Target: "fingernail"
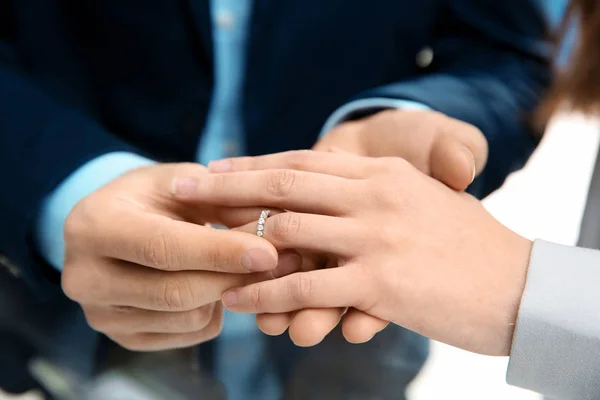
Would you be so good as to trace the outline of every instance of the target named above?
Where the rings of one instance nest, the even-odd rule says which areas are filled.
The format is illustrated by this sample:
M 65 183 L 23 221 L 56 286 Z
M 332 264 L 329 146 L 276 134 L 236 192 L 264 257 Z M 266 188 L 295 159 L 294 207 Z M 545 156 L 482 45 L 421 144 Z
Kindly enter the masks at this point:
M 232 164 L 230 160 L 225 159 L 225 160 L 214 161 L 209 163 L 208 168 L 209 172 L 216 173 L 222 173 L 230 171 L 232 167 Z
M 473 167 L 472 176 L 470 183 L 472 183 L 474 180 L 476 176 L 476 171 L 475 160 L 473 154 L 469 148 L 463 146 L 462 151 L 465 155 L 466 156 L 468 161 L 472 166 Z
M 172 183 L 171 190 L 172 194 L 182 197 L 188 196 L 194 194 L 198 185 L 198 178 L 175 178 Z
M 236 305 L 238 302 L 238 297 L 236 292 L 234 291 L 228 291 L 223 294 L 222 299 L 222 303 L 223 303 L 225 307 L 230 307 Z
M 261 249 L 249 249 L 241 258 L 241 264 L 243 268 L 251 272 L 265 271 L 274 269 L 277 265 L 277 261 L 268 251 Z

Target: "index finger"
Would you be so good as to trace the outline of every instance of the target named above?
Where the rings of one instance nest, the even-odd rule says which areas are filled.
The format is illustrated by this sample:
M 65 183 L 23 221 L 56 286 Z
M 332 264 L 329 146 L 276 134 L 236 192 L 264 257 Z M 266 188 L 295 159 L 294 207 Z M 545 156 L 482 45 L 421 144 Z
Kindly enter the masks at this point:
M 323 152 L 307 150 L 299 150 L 253 157 L 243 157 L 227 159 L 211 162 L 208 166 L 208 170 L 213 173 L 219 173 L 276 169 L 288 169 L 332 175 L 350 179 L 363 179 L 369 176 L 377 165 L 372 158 L 363 157 L 348 153 L 336 152 Z
M 336 176 L 295 170 L 278 169 L 259 171 L 245 171 L 227 174 L 212 174 L 202 179 L 195 177 L 182 177 L 174 179 L 171 190 L 172 194 L 181 201 L 201 204 L 209 199 L 214 203 L 218 203 L 227 207 L 244 207 L 263 206 L 302 212 L 337 216 L 347 213 L 352 207 L 353 200 L 357 198 L 359 191 L 356 181 Z M 325 199 L 324 193 L 330 193 L 329 198 Z
M 242 273 L 266 271 L 276 268 L 278 256 L 275 248 L 267 241 L 256 236 L 239 232 L 217 229 L 175 220 L 164 216 L 133 210 L 115 212 L 109 220 L 102 222 L 98 234 L 86 239 L 101 255 L 165 271 L 199 270 L 217 272 Z

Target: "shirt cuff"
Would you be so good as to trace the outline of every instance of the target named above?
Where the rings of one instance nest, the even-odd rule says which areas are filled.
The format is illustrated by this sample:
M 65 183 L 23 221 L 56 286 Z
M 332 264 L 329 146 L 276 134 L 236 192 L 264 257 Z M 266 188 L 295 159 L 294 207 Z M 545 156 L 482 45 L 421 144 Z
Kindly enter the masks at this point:
M 526 285 L 522 299 L 514 335 L 507 378 L 509 384 L 538 392 L 554 399 L 600 399 L 600 308 L 600 251 L 565 246 L 537 240 L 534 244 L 529 267 Z
M 136 168 L 152 164 L 153 161 L 132 153 L 122 152 L 115 152 L 100 156 L 88 162 L 71 174 L 45 199 L 36 222 L 35 231 L 35 241 L 42 257 L 57 270 L 61 271 L 64 260 L 64 248 L 63 227 L 66 219 L 72 208 L 82 199 L 121 175 Z
M 388 98 L 368 98 L 353 101 L 337 109 L 328 119 L 322 129 L 320 135 L 321 137 L 338 125 L 344 122 L 375 113 L 382 110 L 387 109 L 424 110 L 429 110 L 429 107 L 421 103 L 412 101 Z

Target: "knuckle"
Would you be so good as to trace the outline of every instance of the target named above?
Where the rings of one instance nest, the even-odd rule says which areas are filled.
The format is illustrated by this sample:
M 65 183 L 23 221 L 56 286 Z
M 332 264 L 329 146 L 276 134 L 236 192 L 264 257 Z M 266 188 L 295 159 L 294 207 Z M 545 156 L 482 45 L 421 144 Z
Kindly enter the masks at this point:
M 216 323 L 215 323 L 208 326 L 203 332 L 204 335 L 206 339 L 204 340 L 207 341 L 212 340 L 218 337 L 219 337 L 223 330 L 223 323 L 222 319 Z
M 280 242 L 286 242 L 288 241 L 299 233 L 301 228 L 301 219 L 299 215 L 295 213 L 285 212 L 286 213 L 279 214 L 274 217 L 270 218 L 271 223 L 270 230 L 270 234 L 275 241 Z
M 208 250 L 203 253 L 203 258 L 204 270 L 210 270 L 218 272 L 229 272 L 227 266 L 234 264 L 234 259 L 236 255 L 234 252 L 224 250 L 223 247 L 215 246 Z
M 85 286 L 85 279 L 83 269 L 69 265 L 64 268 L 62 273 L 61 280 L 62 289 L 65 295 L 70 299 L 76 302 L 80 302 L 86 298 L 89 293 Z
M 84 309 L 84 313 L 88 324 L 94 331 L 101 332 L 106 332 L 108 327 L 107 320 L 98 314 L 98 313 L 86 311 Z
M 86 243 L 92 232 L 97 231 L 99 222 L 97 216 L 97 212 L 93 212 L 98 209 L 92 204 L 91 198 L 87 197 L 76 204 L 66 218 L 63 228 L 63 236 L 67 245 L 68 246 L 77 243 Z
M 218 174 L 212 174 L 208 176 L 207 184 L 208 183 L 210 191 L 213 195 L 219 195 L 226 191 L 228 179 L 230 179 L 226 175 Z
M 163 233 L 157 233 L 148 238 L 148 239 L 142 248 L 140 256 L 143 262 L 144 263 L 155 268 L 167 271 L 174 271 L 180 269 L 180 261 L 177 256 L 178 252 L 174 247 L 173 249 L 167 238 Z
M 223 325 L 221 324 L 217 325 L 213 328 L 212 326 L 206 333 L 206 340 L 204 341 L 209 341 L 215 339 L 221 335 L 223 329 Z
M 404 173 L 413 166 L 405 159 L 400 157 L 385 157 L 378 160 L 378 161 L 382 170 L 387 173 L 397 174 Z
M 160 309 L 165 309 L 169 311 L 176 311 L 187 310 L 193 308 L 194 302 L 194 294 L 189 279 L 180 277 L 174 278 L 164 279 L 157 287 L 155 295 L 155 306 Z
M 291 192 L 296 180 L 297 176 L 297 172 L 290 170 L 275 170 L 273 171 L 269 171 L 267 175 L 267 185 L 266 190 L 268 194 L 274 197 L 280 198 L 284 198 L 288 196 Z
M 373 206 L 377 210 L 397 209 L 403 200 L 404 195 L 402 186 L 396 186 L 390 187 L 390 185 L 382 185 L 380 180 L 374 179 L 367 183 L 367 192 L 370 200 L 369 204 Z
M 286 164 L 287 167 L 293 169 L 304 169 L 310 162 L 311 157 L 313 154 L 313 152 L 309 150 L 298 150 L 287 153 L 286 158 L 287 161 Z
M 151 349 L 148 342 L 142 339 L 139 335 L 115 335 L 110 338 L 117 343 L 125 349 L 133 352 L 146 351 Z
M 312 292 L 313 281 L 309 274 L 301 274 L 296 274 L 296 278 L 292 281 L 293 287 L 292 285 L 291 295 L 294 300 L 299 304 L 304 304 L 310 299 Z
M 204 329 L 210 323 L 212 314 L 212 307 L 208 306 L 203 306 L 188 313 L 188 318 L 185 324 L 187 328 L 190 332 L 199 331 Z
M 252 305 L 255 309 L 259 309 L 261 308 L 263 299 L 262 298 L 263 293 L 262 292 L 262 285 L 258 284 L 257 284 L 253 286 L 252 287 L 250 294 L 250 301 Z
M 357 274 L 359 279 L 356 279 L 356 284 L 353 289 L 356 294 L 355 298 L 356 298 L 355 308 L 362 310 L 368 310 L 374 308 L 376 301 L 376 296 L 372 295 L 379 292 L 376 285 L 377 279 L 372 271 L 366 268 L 359 268 L 355 273 Z

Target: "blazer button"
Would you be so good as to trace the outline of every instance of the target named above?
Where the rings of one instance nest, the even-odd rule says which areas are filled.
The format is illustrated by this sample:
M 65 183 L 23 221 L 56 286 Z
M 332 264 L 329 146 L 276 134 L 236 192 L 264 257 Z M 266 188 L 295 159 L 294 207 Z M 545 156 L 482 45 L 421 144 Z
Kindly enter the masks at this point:
M 10 274 L 16 278 L 18 278 L 21 276 L 21 272 L 18 266 L 12 262 L 9 258 L 2 254 L 0 254 L 0 265 L 4 267 Z
M 424 48 L 420 50 L 417 54 L 416 58 L 416 62 L 417 66 L 421 68 L 425 68 L 429 67 L 432 63 L 434 58 L 434 52 L 432 48 L 430 47 L 424 47 Z

